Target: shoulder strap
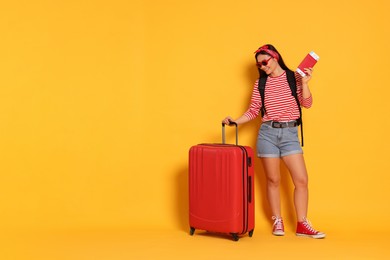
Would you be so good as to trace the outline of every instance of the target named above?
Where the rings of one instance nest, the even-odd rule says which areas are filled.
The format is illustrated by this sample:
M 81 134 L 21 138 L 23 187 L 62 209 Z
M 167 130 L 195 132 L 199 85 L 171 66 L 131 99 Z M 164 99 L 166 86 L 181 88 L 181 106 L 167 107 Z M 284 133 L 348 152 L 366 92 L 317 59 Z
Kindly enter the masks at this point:
M 265 95 L 265 88 L 266 82 L 268 77 L 267 76 L 265 77 L 260 77 L 258 83 L 258 87 L 261 99 L 262 108 L 261 106 L 260 111 L 263 118 L 265 114 L 265 107 L 264 103 Z
M 291 90 L 292 95 L 295 99 L 297 103 L 299 109 L 300 115 L 300 119 L 302 115 L 301 108 L 297 94 L 297 88 L 296 84 L 295 73 L 292 71 L 287 70 L 286 73 L 288 83 Z M 300 123 L 302 122 L 297 122 Z
M 295 98 L 297 95 L 297 89 L 296 84 L 295 73 L 293 71 L 287 70 L 286 73 L 287 80 L 289 85 L 292 92 L 292 94 Z
M 300 116 L 297 120 L 298 125 L 302 126 L 301 127 L 301 136 L 302 146 L 304 145 L 303 136 L 303 127 L 302 112 L 298 97 L 297 92 L 297 88 L 295 74 L 293 71 L 287 70 L 286 72 L 287 80 L 291 90 L 292 94 L 293 95 L 295 99 L 299 110 Z

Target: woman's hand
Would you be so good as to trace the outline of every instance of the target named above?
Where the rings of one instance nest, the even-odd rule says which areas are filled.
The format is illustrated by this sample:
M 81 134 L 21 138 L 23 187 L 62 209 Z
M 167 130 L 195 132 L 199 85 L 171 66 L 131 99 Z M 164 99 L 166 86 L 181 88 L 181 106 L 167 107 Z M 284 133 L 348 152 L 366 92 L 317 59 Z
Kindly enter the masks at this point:
M 226 118 L 222 120 L 222 124 L 223 123 L 227 125 L 230 125 L 230 122 L 233 122 L 233 118 L 231 116 L 227 116 Z
M 307 85 L 311 78 L 312 78 L 313 68 L 306 68 L 304 69 L 306 76 L 302 77 L 302 85 Z
M 247 117 L 248 116 L 243 115 L 238 118 L 234 120 L 233 119 L 232 117 L 228 116 L 224 119 L 223 118 L 222 123 L 226 124 L 230 126 L 231 126 L 235 125 L 230 123 L 232 122 L 235 123 L 237 126 L 245 123 L 251 120 Z

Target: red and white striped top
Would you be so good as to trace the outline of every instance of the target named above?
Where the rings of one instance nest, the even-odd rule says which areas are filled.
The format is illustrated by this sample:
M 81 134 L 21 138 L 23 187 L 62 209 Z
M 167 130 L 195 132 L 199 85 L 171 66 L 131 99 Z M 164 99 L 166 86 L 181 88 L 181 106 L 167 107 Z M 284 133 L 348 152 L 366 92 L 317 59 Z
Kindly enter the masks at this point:
M 282 75 L 275 77 L 268 76 L 265 89 L 265 95 L 264 99 L 266 112 L 261 121 L 271 121 L 286 122 L 298 119 L 299 117 L 299 110 L 295 99 L 292 95 L 287 79 L 286 73 L 285 71 Z M 243 114 L 251 120 L 258 116 L 260 113 L 261 103 L 261 99 L 258 87 L 258 80 L 255 81 L 250 104 L 248 110 Z M 302 88 L 301 77 L 299 74 L 295 73 L 297 88 L 297 94 L 301 107 L 310 108 L 312 104 L 312 96 L 305 99 L 302 96 Z

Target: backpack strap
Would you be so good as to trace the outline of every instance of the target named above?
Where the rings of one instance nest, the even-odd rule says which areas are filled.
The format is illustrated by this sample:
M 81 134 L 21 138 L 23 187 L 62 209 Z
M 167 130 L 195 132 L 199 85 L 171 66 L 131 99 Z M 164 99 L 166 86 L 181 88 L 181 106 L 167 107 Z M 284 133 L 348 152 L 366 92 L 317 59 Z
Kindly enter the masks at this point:
M 261 99 L 262 108 L 261 106 L 260 111 L 263 118 L 264 116 L 266 111 L 265 108 L 265 101 L 264 103 L 265 95 L 265 87 L 268 76 L 264 77 L 260 77 L 258 83 L 258 87 Z
M 300 116 L 297 120 L 298 125 L 300 125 L 301 131 L 301 145 L 304 146 L 303 129 L 302 111 L 298 97 L 297 92 L 297 86 L 296 81 L 295 74 L 293 71 L 287 70 L 286 72 L 287 80 L 291 90 L 292 94 L 294 97 L 296 101 L 299 111 Z

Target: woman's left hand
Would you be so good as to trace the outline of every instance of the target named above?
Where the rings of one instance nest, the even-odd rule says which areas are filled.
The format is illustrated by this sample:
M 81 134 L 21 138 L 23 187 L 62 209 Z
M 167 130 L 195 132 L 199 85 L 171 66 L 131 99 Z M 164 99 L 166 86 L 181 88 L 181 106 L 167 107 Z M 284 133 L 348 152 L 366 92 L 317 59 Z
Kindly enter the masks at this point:
M 313 70 L 312 68 L 306 68 L 304 69 L 306 76 L 302 77 L 302 82 L 303 84 L 307 84 L 310 80 L 312 76 Z

